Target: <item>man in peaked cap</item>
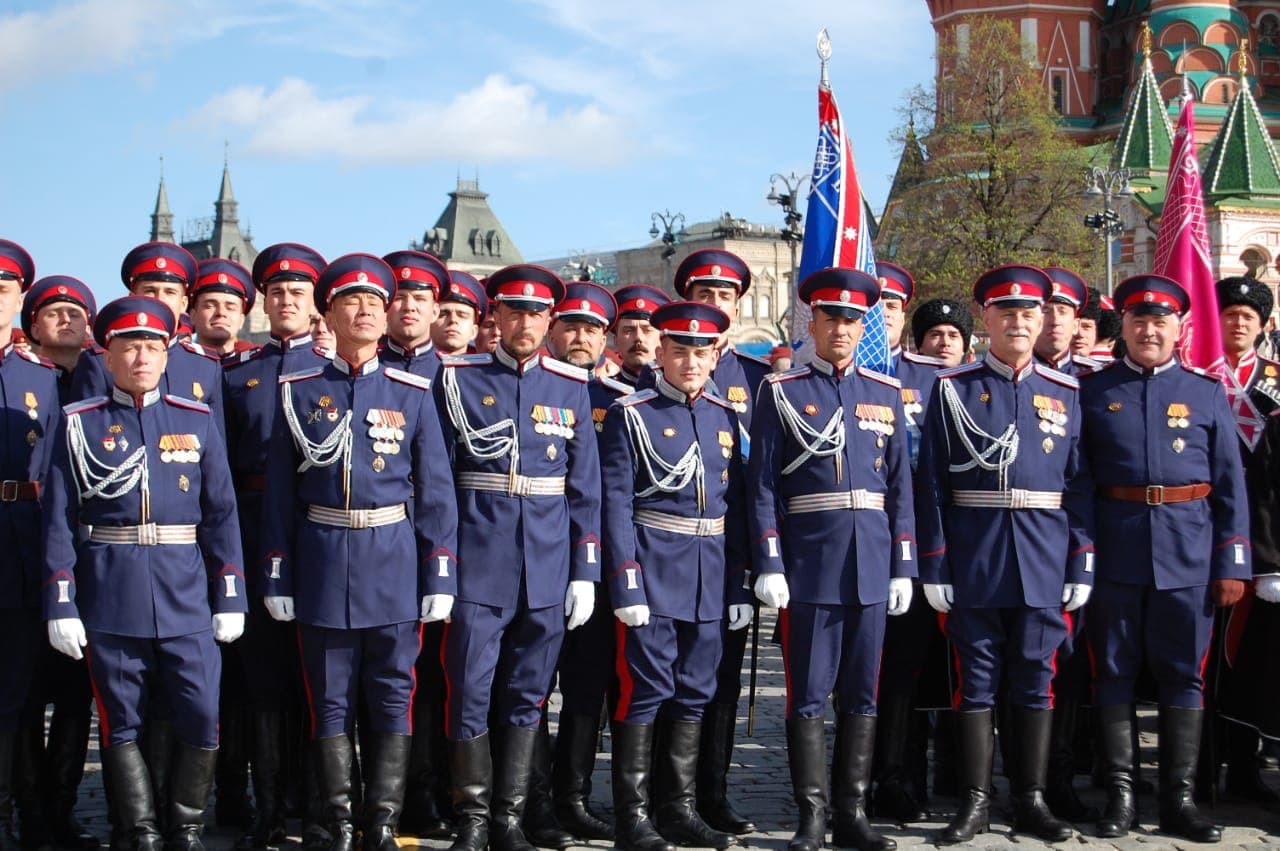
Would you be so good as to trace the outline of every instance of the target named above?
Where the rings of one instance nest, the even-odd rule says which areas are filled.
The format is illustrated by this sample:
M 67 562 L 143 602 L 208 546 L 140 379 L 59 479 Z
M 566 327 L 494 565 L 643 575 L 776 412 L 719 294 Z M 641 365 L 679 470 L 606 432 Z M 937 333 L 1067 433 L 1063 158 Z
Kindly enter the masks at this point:
M 433 326 L 439 317 L 441 293 L 447 289 L 451 276 L 444 263 L 432 255 L 419 251 L 405 250 L 389 253 L 383 258 L 394 271 L 397 281 L 396 297 L 388 310 L 388 331 L 380 356 L 383 362 L 433 380 L 439 371 L 440 360 L 432 340 Z
M 110 394 L 69 405 L 55 441 L 44 523 L 44 611 L 51 645 L 76 660 L 86 655 L 99 706 L 103 765 L 117 829 L 133 849 L 159 849 L 161 841 L 156 817 L 165 808 L 164 848 L 201 851 L 202 817 L 211 789 L 218 742 L 218 690 L 220 659 L 215 643 L 233 641 L 242 633 L 247 605 L 239 531 L 223 439 L 207 405 L 158 391 L 177 320 L 167 305 L 147 296 L 126 296 L 107 305 L 96 318 L 94 332 L 113 382 Z M 167 802 L 155 799 L 138 737 L 149 720 L 148 705 L 162 688 L 172 713 L 176 742 Z
M 1082 449 L 1092 471 L 1098 550 L 1096 586 L 1086 623 L 1094 674 L 1094 694 L 1109 801 L 1097 828 L 1100 837 L 1123 837 L 1136 821 L 1132 708 L 1136 678 L 1145 661 L 1155 678 L 1159 703 L 1159 829 L 1193 841 L 1217 842 L 1222 831 L 1199 813 L 1192 798 L 1203 720 L 1203 667 L 1210 644 L 1214 607 L 1238 603 L 1252 574 L 1247 500 L 1236 431 L 1225 388 L 1217 379 L 1183 366 L 1174 352 L 1183 316 L 1189 308 L 1189 296 L 1180 284 L 1158 275 L 1143 275 L 1123 281 L 1114 294 L 1122 316 L 1126 356 L 1081 380 Z
M 326 265 L 323 257 L 309 247 L 295 243 L 279 243 L 265 248 L 255 260 L 251 285 L 260 292 L 271 335 L 263 346 L 240 354 L 225 367 L 223 394 L 226 409 L 228 453 L 235 487 L 244 551 L 251 560 L 261 551 L 260 537 L 269 443 L 280 410 L 278 377 L 325 365 L 328 359 L 315 350 L 308 326 L 314 306 L 313 287 Z M 329 836 L 322 828 L 318 794 L 314 788 L 314 759 L 298 759 L 296 729 L 306 710 L 295 625 L 276 622 L 264 608 L 265 577 L 259 569 L 247 573 L 250 607 L 245 636 L 235 644 L 248 686 L 246 703 L 250 711 L 255 817 L 254 825 L 238 843 L 239 848 L 261 851 L 284 840 L 284 777 L 303 777 L 306 798 L 302 831 L 304 845 L 328 844 Z M 291 756 L 298 760 L 291 766 L 284 762 Z
M 945 628 L 959 655 L 960 686 L 957 699 L 962 799 L 959 811 L 937 840 L 943 843 L 963 842 L 988 829 L 995 696 L 1004 681 L 1011 706 L 1011 732 L 1019 747 L 1009 771 L 1015 808 L 1014 828 L 1048 841 L 1065 841 L 1072 829 L 1052 816 L 1043 798 L 1052 717 L 1054 656 L 1069 629 L 1070 615 L 1088 600 L 1093 558 L 1088 496 L 1074 489 L 1085 475 L 1078 447 L 1080 430 L 1076 379 L 1035 363 L 1033 346 L 1043 323 L 1043 304 L 1051 294 L 1051 279 L 1040 269 L 1012 264 L 988 271 L 974 284 L 974 296 L 991 337 L 991 348 L 984 360 L 941 371 L 926 417 L 919 463 L 917 512 L 923 589 L 931 606 L 947 615 Z
M 627 851 L 663 851 L 672 845 L 721 848 L 737 844 L 737 837 L 709 826 L 695 808 L 694 786 L 705 706 L 714 692 L 723 631 L 744 632 L 753 615 L 748 584 L 744 471 L 737 418 L 731 404 L 706 391 L 729 320 L 717 307 L 699 302 L 675 302 L 655 310 L 651 320 L 662 335 L 654 387 L 624 397 L 609 408 L 601 439 L 605 544 L 610 601 L 618 623 L 617 667 L 621 681 L 613 728 L 613 787 L 617 845 Z M 650 791 L 648 779 L 653 768 L 660 779 Z
M 900 343 L 902 333 L 905 327 L 905 313 L 914 295 L 915 289 L 914 277 L 900 265 L 885 261 L 876 261 L 876 273 L 881 291 L 880 301 L 884 319 L 885 330 L 890 348 L 890 360 L 892 372 L 895 375 L 903 353 Z
M 250 271 L 235 261 L 221 258 L 211 258 L 199 262 L 197 276 L 189 288 L 190 313 L 198 343 L 220 357 L 226 363 L 239 353 L 256 348 L 252 342 L 238 340 L 247 317 L 255 302 L 256 291 Z
M 732 757 L 748 631 L 724 631 L 723 652 L 717 678 L 717 691 L 704 716 L 697 788 L 699 814 L 715 829 L 741 836 L 754 831 L 754 822 L 734 810 L 728 798 L 728 772 Z M 750 285 L 751 273 L 745 261 L 730 252 L 716 249 L 704 249 L 692 253 L 677 267 L 673 289 L 683 298 L 716 306 L 729 316 L 730 325 L 737 320 L 739 301 Z M 749 432 L 755 395 L 761 382 L 771 371 L 771 365 L 764 360 L 735 350 L 728 346 L 727 332 L 721 339 L 719 360 L 711 375 L 720 396 L 732 404 L 737 415 L 743 439 L 739 445 L 745 457 L 749 457 Z
M 910 459 L 900 386 L 895 379 L 853 365 L 864 314 L 882 295 L 876 280 L 861 271 L 833 268 L 812 273 L 801 285 L 798 296 L 814 311 L 809 327 L 815 355 L 811 365 L 772 375 L 762 384 L 752 431 L 750 539 L 755 542 L 755 594 L 764 604 L 778 608 L 787 680 L 787 739 L 794 798 L 800 811 L 800 825 L 789 846 L 794 851 L 817 851 L 824 846 L 828 797 L 824 717 L 828 694 L 836 694 L 838 736 L 832 772 L 836 780 L 833 845 L 869 851 L 896 848 L 896 843 L 874 832 L 867 819 L 866 807 L 875 737 L 879 672 L 887 615 L 903 615 L 909 608 L 916 562 Z
M 24 296 L 21 317 L 22 328 L 38 355 L 54 363 L 57 368 L 60 399 L 69 401 L 71 377 L 85 344 L 91 340 L 91 325 L 96 313 L 96 301 L 90 288 L 79 279 L 68 276 L 56 275 L 42 278 L 34 283 Z
M 671 301 L 667 294 L 656 288 L 643 284 L 630 284 L 617 289 L 614 294 L 618 307 L 618 318 L 613 329 L 614 348 L 621 360 L 621 367 L 615 379 L 633 388 L 641 386 L 644 371 L 651 365 L 659 340 L 659 333 L 649 321 L 653 311 Z
M 1089 296 L 1087 285 L 1081 277 L 1072 271 L 1058 267 L 1048 267 L 1043 270 L 1053 283 L 1051 293 L 1044 307 L 1045 320 L 1042 329 L 1035 342 L 1035 354 L 1040 361 L 1049 367 L 1073 376 L 1095 369 L 1099 364 L 1089 358 L 1073 354 L 1073 341 L 1079 330 L 1080 311 L 1086 307 Z
M 466 354 L 475 339 L 478 327 L 488 313 L 488 298 L 484 288 L 474 276 L 459 270 L 450 270 L 448 283 L 441 291 L 438 318 L 432 323 L 431 338 L 439 356 Z
M 447 357 L 434 388 L 454 466 L 459 510 L 458 561 L 485 568 L 465 571 L 458 577 L 458 601 L 445 634 L 443 656 L 447 685 L 446 733 L 450 741 L 454 804 L 460 819 L 453 851 L 527 851 L 531 847 L 521 828 L 538 725 L 566 628 L 575 630 L 590 618 L 600 567 L 600 472 L 588 393 L 589 373 L 539 353 L 548 327 L 550 309 L 563 299 L 564 286 L 554 274 L 538 266 L 516 265 L 498 271 L 488 279 L 488 294 L 494 301 L 502 339 L 494 353 Z M 489 726 L 491 716 L 496 724 L 492 757 Z

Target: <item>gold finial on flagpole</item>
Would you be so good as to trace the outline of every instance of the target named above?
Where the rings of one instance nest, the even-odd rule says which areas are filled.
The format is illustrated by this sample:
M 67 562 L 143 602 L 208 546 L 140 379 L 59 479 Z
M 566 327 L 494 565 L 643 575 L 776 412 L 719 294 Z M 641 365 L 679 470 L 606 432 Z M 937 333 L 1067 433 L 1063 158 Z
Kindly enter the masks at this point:
M 1140 39 L 1142 52 L 1144 60 L 1150 60 L 1152 45 L 1152 33 L 1148 21 L 1144 20 L 1141 25 Z
M 1249 40 L 1246 36 L 1241 42 L 1239 48 L 1239 53 L 1240 67 L 1239 74 L 1242 81 L 1249 75 Z
M 831 45 L 827 29 L 823 28 L 818 34 L 816 47 L 818 56 L 821 63 L 821 76 L 820 83 L 822 87 L 829 89 L 828 64 L 831 54 Z

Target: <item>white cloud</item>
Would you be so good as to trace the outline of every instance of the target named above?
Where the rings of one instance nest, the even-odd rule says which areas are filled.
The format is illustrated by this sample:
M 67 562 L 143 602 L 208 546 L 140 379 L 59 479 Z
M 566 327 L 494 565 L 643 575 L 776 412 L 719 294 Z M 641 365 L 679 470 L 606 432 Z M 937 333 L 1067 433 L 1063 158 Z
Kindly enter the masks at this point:
M 350 163 L 492 162 L 532 160 L 551 160 L 590 166 L 606 166 L 625 160 L 631 147 L 623 119 L 593 104 L 553 111 L 532 85 L 514 82 L 500 74 L 489 75 L 479 86 L 441 102 L 407 100 L 383 105 L 367 95 L 325 96 L 306 80 L 288 77 L 271 91 L 262 86 L 241 86 L 212 97 L 183 122 L 201 131 L 234 127 L 248 131 L 247 151 L 258 155 L 286 158 L 333 158 Z

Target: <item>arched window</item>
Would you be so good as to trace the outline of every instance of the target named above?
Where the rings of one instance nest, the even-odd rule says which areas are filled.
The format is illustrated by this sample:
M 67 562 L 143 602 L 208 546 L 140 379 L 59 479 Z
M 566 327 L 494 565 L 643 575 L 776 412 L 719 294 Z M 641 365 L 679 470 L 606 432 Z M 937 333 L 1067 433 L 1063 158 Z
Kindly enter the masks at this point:
M 772 319 L 770 297 L 767 295 L 761 294 L 758 299 L 758 318 L 765 319 Z
M 1263 250 L 1255 246 L 1251 246 L 1242 252 L 1239 259 L 1245 267 L 1247 276 L 1259 279 L 1265 277 L 1268 271 L 1269 259 Z
M 739 306 L 739 312 L 742 317 L 746 319 L 754 318 L 754 296 L 750 294 L 742 296 Z

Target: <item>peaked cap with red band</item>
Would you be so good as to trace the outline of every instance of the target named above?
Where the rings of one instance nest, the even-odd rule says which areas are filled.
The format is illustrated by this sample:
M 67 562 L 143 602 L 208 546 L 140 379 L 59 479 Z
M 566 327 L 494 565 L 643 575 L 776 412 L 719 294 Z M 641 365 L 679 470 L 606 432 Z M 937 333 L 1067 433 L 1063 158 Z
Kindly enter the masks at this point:
M 315 284 L 327 265 L 324 257 L 310 247 L 296 243 L 277 243 L 266 248 L 258 254 L 253 265 L 252 276 L 256 288 L 265 292 L 266 285 L 273 281 L 304 281 Z
M 25 292 L 35 282 L 35 266 L 32 257 L 23 247 L 12 241 L 0 239 L 0 280 L 17 280 L 20 285 L 20 289 Z
M 186 287 L 198 277 L 198 264 L 193 255 L 181 246 L 166 242 L 149 242 L 135 247 L 124 258 L 121 268 L 121 278 L 126 287 L 132 289 L 134 284 L 141 281 L 154 280 L 179 283 Z
M 328 264 L 318 280 L 313 294 L 316 307 L 321 313 L 326 312 L 333 299 L 339 296 L 354 293 L 366 292 L 378 295 L 382 298 L 385 308 L 394 299 L 397 288 L 395 275 L 390 266 L 381 258 L 368 254 L 356 253 L 342 256 Z
M 1073 271 L 1060 267 L 1045 267 L 1043 271 L 1050 278 L 1052 287 L 1048 301 L 1054 301 L 1066 304 L 1072 307 L 1078 316 L 1089 300 L 1089 287 L 1082 277 Z
M 602 327 L 607 331 L 612 328 L 618 312 L 614 296 L 605 288 L 597 284 L 589 282 L 572 282 L 567 284 L 565 298 L 552 309 L 552 319 L 571 321 L 585 321 L 592 322 Z
M 542 267 L 528 264 L 519 264 L 506 267 L 496 272 L 487 279 L 486 290 L 488 297 L 497 303 L 505 303 L 522 310 L 540 311 L 550 308 L 564 299 L 565 285 L 554 273 Z
M 820 309 L 833 316 L 848 318 L 859 318 L 881 298 L 885 295 L 878 280 L 859 270 L 833 267 L 814 272 L 803 281 L 799 289 L 799 298 L 814 309 Z
M 150 338 L 168 341 L 176 331 L 177 321 L 172 311 L 166 304 L 152 297 L 131 295 L 117 299 L 107 304 L 98 315 L 94 323 L 94 338 L 99 345 L 106 348 L 115 337 L 131 338 Z
M 383 259 L 392 269 L 396 276 L 398 290 L 430 290 L 438 299 L 449 279 L 449 271 L 444 263 L 436 257 L 425 252 L 413 250 L 400 250 L 384 255 Z
M 888 261 L 876 261 L 876 272 L 881 298 L 895 298 L 901 300 L 905 305 L 910 303 L 914 296 L 915 284 L 913 276 L 902 266 Z
M 1114 300 L 1117 308 L 1122 315 L 1126 313 L 1164 315 L 1175 314 L 1182 317 L 1190 308 L 1190 297 L 1186 290 L 1178 283 L 1167 277 L 1151 274 L 1129 277 L 1118 285 L 1114 293 Z
M 751 275 L 748 266 L 741 258 L 730 252 L 718 249 L 703 249 L 692 253 L 683 260 L 677 269 L 674 279 L 674 291 L 682 298 L 687 298 L 690 287 L 698 284 L 717 287 L 733 286 L 740 297 L 750 287 Z
M 694 346 L 715 345 L 723 333 L 728 330 L 730 323 L 729 317 L 721 309 L 699 302 L 681 301 L 667 304 L 655 310 L 649 320 L 664 338 L 668 337 L 679 343 Z
M 653 311 L 662 306 L 671 303 L 671 298 L 661 290 L 646 284 L 630 284 L 617 289 L 613 294 L 618 306 L 618 319 L 629 318 L 649 319 Z
M 60 302 L 76 304 L 85 310 L 89 324 L 93 322 L 96 314 L 96 301 L 92 292 L 87 285 L 78 279 L 70 276 L 55 275 L 45 277 L 35 281 L 25 294 L 21 311 L 21 327 L 26 335 L 39 343 L 32 333 L 35 320 L 41 308 Z
M 440 297 L 441 301 L 451 301 L 469 305 L 476 311 L 476 324 L 481 323 L 488 314 L 489 306 L 489 299 L 484 287 L 476 277 L 466 272 L 458 270 L 450 270 L 447 286 Z
M 199 262 L 197 276 L 189 288 L 189 296 L 193 299 L 203 293 L 223 293 L 237 296 L 243 300 L 245 313 L 252 309 L 256 298 L 256 292 L 251 274 L 243 265 L 231 260 L 220 258 L 211 258 Z
M 1041 306 L 1052 292 L 1052 281 L 1044 271 L 1033 266 L 1013 264 L 995 268 L 981 275 L 973 286 L 973 299 L 984 308 L 993 305 L 1003 307 L 1032 307 Z

